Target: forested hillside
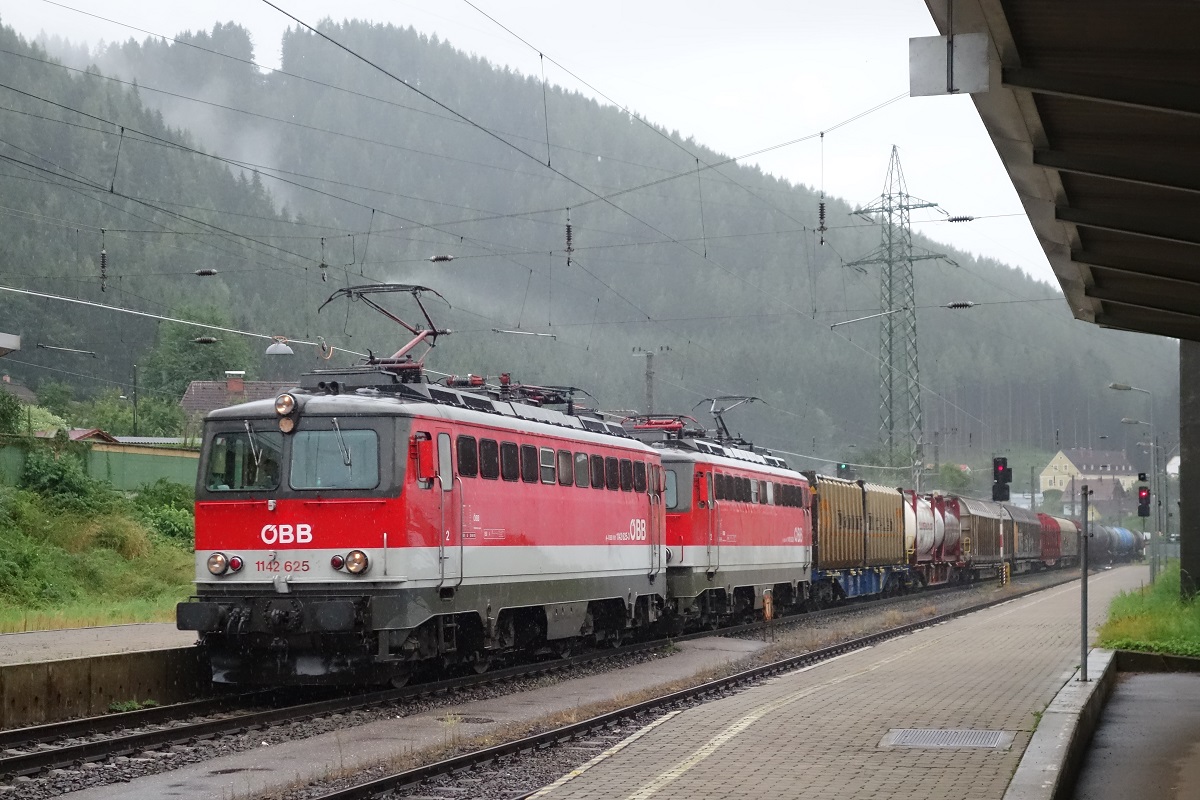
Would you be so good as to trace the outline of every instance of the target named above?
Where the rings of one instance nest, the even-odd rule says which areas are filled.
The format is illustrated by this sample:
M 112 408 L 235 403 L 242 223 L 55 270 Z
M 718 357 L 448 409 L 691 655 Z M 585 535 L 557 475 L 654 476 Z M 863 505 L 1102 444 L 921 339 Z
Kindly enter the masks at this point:
M 431 303 L 438 322 L 456 330 L 433 355 L 432 367 L 451 373 L 512 371 L 520 380 L 584 386 L 605 410 L 642 407 L 645 363 L 634 351 L 654 351 L 656 411 L 688 411 L 705 396 L 746 392 L 768 401 L 739 412 L 731 427 L 769 446 L 842 459 L 875 446 L 878 422 L 877 320 L 831 329 L 829 324 L 879 310 L 879 268 L 845 266 L 879 246 L 879 226 L 852 214 L 852 202 L 829 199 L 825 245 L 816 234 L 818 196 L 810 186 L 790 184 L 703 147 L 704 131 L 671 132 L 577 94 L 457 51 L 451 43 L 389 26 L 326 23 L 322 30 L 400 78 L 393 80 L 306 31 L 286 34 L 281 72 L 256 69 L 249 34 L 234 24 L 180 37 L 178 43 L 129 40 L 83 57 L 77 48 L 60 50 L 73 71 L 5 29 L 0 31 L 1 189 L 0 281 L 164 314 L 211 307 L 239 328 L 327 341 L 356 350 L 389 351 L 404 333 L 360 306 L 316 308 L 337 287 L 379 281 L 423 284 L 443 293 L 453 308 Z M 1129 401 L 1103 389 L 1113 379 L 1156 388 L 1160 421 L 1172 418 L 1177 401 L 1173 342 L 1101 330 L 1072 320 L 1059 291 L 1001 263 L 946 249 L 917 233 L 918 246 L 952 259 L 916 263 L 921 376 L 927 440 L 938 431 L 943 458 L 982 465 L 994 451 L 1018 444 L 1044 449 L 1086 442 L 1097 421 L 1119 418 Z M 0 293 L 0 330 L 98 353 L 87 363 L 28 346 L 20 358 L 38 365 L 122 381 L 154 341 L 156 323 Z M 314 350 L 298 348 L 291 365 L 227 364 L 230 369 L 302 371 L 318 364 Z M 12 364 L 30 382 L 65 374 Z M 938 306 L 962 299 L 982 305 L 954 312 Z M 496 334 L 494 328 L 552 334 L 555 338 Z M 863 154 L 877 162 L 882 183 L 889 153 Z M 107 282 L 101 291 L 100 247 L 107 249 Z

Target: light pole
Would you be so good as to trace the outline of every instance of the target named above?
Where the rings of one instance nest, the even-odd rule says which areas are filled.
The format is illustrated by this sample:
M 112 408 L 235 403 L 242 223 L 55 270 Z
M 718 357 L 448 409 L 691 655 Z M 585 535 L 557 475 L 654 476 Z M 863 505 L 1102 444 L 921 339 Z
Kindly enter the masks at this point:
M 1156 511 L 1151 535 L 1150 576 L 1152 584 L 1156 578 L 1158 569 L 1159 517 L 1156 504 Z M 1157 452 L 1156 439 L 1152 439 L 1149 445 L 1151 452 L 1151 494 L 1156 503 L 1160 502 L 1157 492 Z M 1148 425 L 1153 430 L 1151 423 L 1126 417 L 1120 421 L 1125 424 Z
M 1157 468 L 1157 454 L 1153 448 L 1151 454 L 1151 494 L 1155 501 L 1154 529 L 1151 536 L 1151 580 L 1153 581 L 1156 574 L 1158 549 L 1157 545 L 1159 540 L 1161 529 L 1160 513 L 1161 503 L 1160 489 Z M 1154 402 L 1153 393 L 1149 390 L 1124 383 L 1113 382 L 1108 385 L 1110 389 L 1120 391 L 1134 391 L 1145 394 L 1149 397 L 1150 409 L 1150 419 L 1148 423 L 1125 418 L 1120 421 L 1124 424 L 1144 424 L 1149 426 L 1152 446 L 1156 445 L 1157 441 L 1154 423 Z

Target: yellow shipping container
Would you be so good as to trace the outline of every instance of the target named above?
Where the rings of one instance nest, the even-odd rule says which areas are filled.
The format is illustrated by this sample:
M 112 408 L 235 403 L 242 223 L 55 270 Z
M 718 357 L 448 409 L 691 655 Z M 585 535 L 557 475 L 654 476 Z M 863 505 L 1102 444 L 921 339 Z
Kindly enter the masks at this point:
M 814 559 L 814 569 L 839 569 L 860 567 L 864 565 L 865 540 L 863 496 L 863 490 L 857 483 L 847 480 L 817 475 L 815 484 L 816 504 L 814 524 L 816 547 Z
M 903 564 L 907 562 L 905 547 L 905 538 L 902 495 L 896 489 L 873 484 L 865 484 L 867 519 L 867 566 L 879 566 Z

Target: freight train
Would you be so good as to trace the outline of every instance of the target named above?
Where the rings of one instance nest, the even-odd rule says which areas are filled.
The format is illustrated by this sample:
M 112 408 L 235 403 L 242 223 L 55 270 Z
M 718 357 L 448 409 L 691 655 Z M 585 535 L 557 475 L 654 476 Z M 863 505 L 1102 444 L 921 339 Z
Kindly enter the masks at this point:
M 313 372 L 278 397 L 217 410 L 206 418 L 196 499 L 196 596 L 177 607 L 177 626 L 201 634 L 216 682 L 252 685 L 406 682 L 416 671 L 485 670 L 498 659 L 569 653 L 576 648 L 614 645 L 636 636 L 701 628 L 994 575 L 1078 563 L 1078 526 L 1070 520 L 1034 514 L 1015 506 L 898 489 L 796 471 L 782 459 L 729 436 L 720 419 L 715 437 L 687 416 L 636 417 L 620 425 L 577 407 L 570 387 L 523 387 L 504 376 L 492 385 L 477 377 L 430 382 L 411 350 L 446 333 L 434 327 L 416 285 L 346 288 L 338 292 L 377 308 L 379 292 L 404 291 L 416 297 L 429 327 L 404 325 L 414 338 L 391 358 L 372 358 L 361 367 Z M 1140 541 L 1127 531 L 1101 529 L 1099 559 L 1133 557 Z

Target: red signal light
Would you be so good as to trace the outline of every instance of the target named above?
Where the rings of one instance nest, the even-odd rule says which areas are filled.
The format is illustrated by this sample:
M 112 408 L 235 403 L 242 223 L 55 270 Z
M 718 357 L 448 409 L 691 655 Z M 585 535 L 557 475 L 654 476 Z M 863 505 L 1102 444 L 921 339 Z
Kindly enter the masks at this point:
M 1139 501 L 1144 501 L 1149 499 L 1150 493 L 1150 489 L 1142 486 L 1139 490 Z

